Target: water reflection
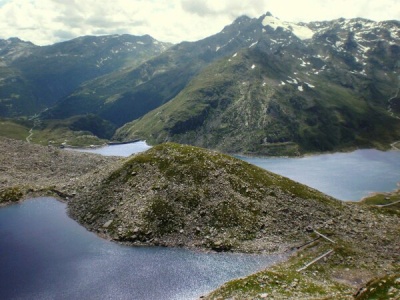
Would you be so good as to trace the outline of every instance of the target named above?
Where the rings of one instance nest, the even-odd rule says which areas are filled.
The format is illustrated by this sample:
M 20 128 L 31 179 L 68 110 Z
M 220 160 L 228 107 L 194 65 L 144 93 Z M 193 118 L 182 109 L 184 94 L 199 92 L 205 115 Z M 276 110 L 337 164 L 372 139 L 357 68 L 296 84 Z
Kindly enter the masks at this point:
M 60 203 L 51 198 L 38 198 L 0 209 L 0 299 L 154 299 L 196 299 L 201 295 L 214 289 L 230 279 L 247 275 L 268 266 L 282 258 L 277 255 L 269 256 L 230 254 L 214 254 L 198 253 L 181 249 L 155 248 L 144 247 L 138 248 L 123 246 L 99 238 L 86 230 L 67 216 L 65 212 L 65 204 Z

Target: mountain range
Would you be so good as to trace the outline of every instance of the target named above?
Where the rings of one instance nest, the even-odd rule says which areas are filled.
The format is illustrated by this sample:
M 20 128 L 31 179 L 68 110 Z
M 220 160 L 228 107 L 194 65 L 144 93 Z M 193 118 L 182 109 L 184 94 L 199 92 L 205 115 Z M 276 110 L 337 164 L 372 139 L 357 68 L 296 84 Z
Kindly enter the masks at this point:
M 171 45 L 157 41 L 150 36 L 112 35 L 99 37 L 91 36 L 81 37 L 68 41 L 48 46 L 37 46 L 31 43 L 15 38 L 0 41 L 0 116 L 7 117 L 13 116 L 30 115 L 37 113 L 53 105 L 58 101 L 71 94 L 84 82 L 127 67 L 133 67 L 162 52 Z
M 0 116 L 15 117 L 46 111 L 40 115 L 40 119 L 64 119 L 79 115 L 93 114 L 119 128 L 113 138 L 118 140 L 145 139 L 151 143 L 171 141 L 195 145 L 232 153 L 295 155 L 308 152 L 337 150 L 355 147 L 370 147 L 387 148 L 390 143 L 399 139 L 400 133 L 400 21 L 376 22 L 364 19 L 340 19 L 331 21 L 304 23 L 291 23 L 282 21 L 268 13 L 258 18 L 240 17 L 217 34 L 196 42 L 185 42 L 175 45 L 159 42 L 148 36 L 140 37 L 127 36 L 84 37 L 46 47 L 38 47 L 28 42 L 12 39 L 0 41 Z

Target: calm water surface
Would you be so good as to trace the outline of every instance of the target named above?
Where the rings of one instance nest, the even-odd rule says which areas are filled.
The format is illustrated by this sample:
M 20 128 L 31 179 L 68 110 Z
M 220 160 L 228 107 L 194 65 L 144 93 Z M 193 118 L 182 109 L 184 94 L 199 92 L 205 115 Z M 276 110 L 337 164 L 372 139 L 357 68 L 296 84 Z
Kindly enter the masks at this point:
M 356 201 L 372 192 L 385 192 L 395 190 L 400 180 L 400 151 L 390 151 L 384 152 L 372 149 L 367 149 L 344 153 L 339 153 L 314 155 L 298 158 L 281 158 L 261 157 L 263 158 L 239 156 L 237 157 L 260 167 L 307 185 L 327 194 L 341 200 L 349 200 Z M 144 151 L 150 148 L 145 142 L 140 142 L 131 144 L 108 146 L 103 148 L 84 150 L 88 152 L 99 153 L 105 155 L 128 156 L 131 154 Z
M 195 299 L 233 278 L 244 276 L 266 267 L 284 257 L 276 255 L 272 256 L 229 254 L 214 254 L 198 253 L 181 249 L 153 248 L 146 247 L 140 248 L 123 246 L 104 240 L 89 232 L 66 215 L 66 205 L 51 198 L 38 198 L 0 209 L 0 299 L 150 299 Z
M 316 155 L 299 158 L 264 158 L 238 157 L 250 163 L 300 182 L 341 200 L 359 200 L 372 192 L 383 192 L 395 190 L 400 180 L 400 151 L 390 151 L 384 152 L 371 149 L 366 150 L 359 150 L 348 153 L 340 153 Z
M 147 150 L 151 148 L 145 141 L 140 141 L 136 142 L 127 144 L 111 145 L 97 148 L 89 149 L 66 149 L 68 150 L 72 150 L 76 151 L 93 153 L 100 154 L 106 156 L 121 156 L 126 157 L 132 154 L 142 152 Z

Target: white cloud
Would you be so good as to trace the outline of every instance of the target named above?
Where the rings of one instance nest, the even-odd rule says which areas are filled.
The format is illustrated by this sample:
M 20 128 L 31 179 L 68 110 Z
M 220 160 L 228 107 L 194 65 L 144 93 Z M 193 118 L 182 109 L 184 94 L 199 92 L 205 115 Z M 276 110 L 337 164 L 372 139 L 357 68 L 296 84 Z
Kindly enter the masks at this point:
M 245 14 L 251 17 L 257 17 L 268 11 L 282 20 L 292 21 L 328 20 L 343 17 L 347 18 L 362 17 L 375 20 L 400 19 L 400 7 L 397 0 L 382 0 L 378 1 L 360 0 L 304 0 L 300 1 L 278 0 L 201 0 L 116 0 L 112 1 L 100 0 L 87 0 L 83 1 L 73 0 L 0 0 L 0 38 L 6 38 L 16 36 L 40 45 L 49 44 L 84 35 L 92 35 L 122 33 L 127 33 L 137 35 L 150 34 L 155 38 L 163 41 L 178 42 L 185 40 L 191 41 L 200 39 L 220 31 L 224 26 L 229 24 L 237 17 Z
M 329 20 L 340 18 L 350 18 L 361 17 L 377 21 L 393 19 L 400 20 L 400 6 L 397 0 L 382 0 L 378 1 L 372 0 L 315 0 L 287 1 L 271 0 L 269 3 L 269 10 L 276 16 L 284 20 L 291 21 Z
M 205 0 L 201 1 L 195 0 L 182 0 L 181 3 L 184 10 L 190 13 L 195 14 L 201 16 L 215 16 L 217 15 L 222 16 L 226 16 L 237 17 L 245 14 L 250 16 L 261 15 L 264 11 L 260 9 L 267 7 L 267 0 L 255 0 L 251 1 L 235 0 L 221 0 L 217 1 L 213 0 Z

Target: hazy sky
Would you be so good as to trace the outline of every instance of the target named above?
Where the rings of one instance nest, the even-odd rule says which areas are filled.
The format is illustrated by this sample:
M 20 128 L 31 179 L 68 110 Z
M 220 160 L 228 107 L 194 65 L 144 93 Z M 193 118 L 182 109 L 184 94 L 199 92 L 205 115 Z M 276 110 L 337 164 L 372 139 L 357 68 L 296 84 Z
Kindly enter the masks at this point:
M 96 35 L 129 33 L 135 35 L 149 34 L 158 40 L 176 43 L 184 40 L 189 41 L 197 40 L 221 31 L 224 26 L 229 24 L 237 17 L 241 15 L 247 15 L 251 17 L 258 17 L 268 11 L 282 20 L 296 22 L 300 21 L 329 20 L 342 17 L 347 18 L 361 17 L 377 21 L 386 20 L 400 20 L 400 5 L 399 0 L 250 0 L 105 0 L 0 0 L 0 38 L 18 37 L 24 40 L 31 41 L 38 45 L 50 44 L 84 35 Z

